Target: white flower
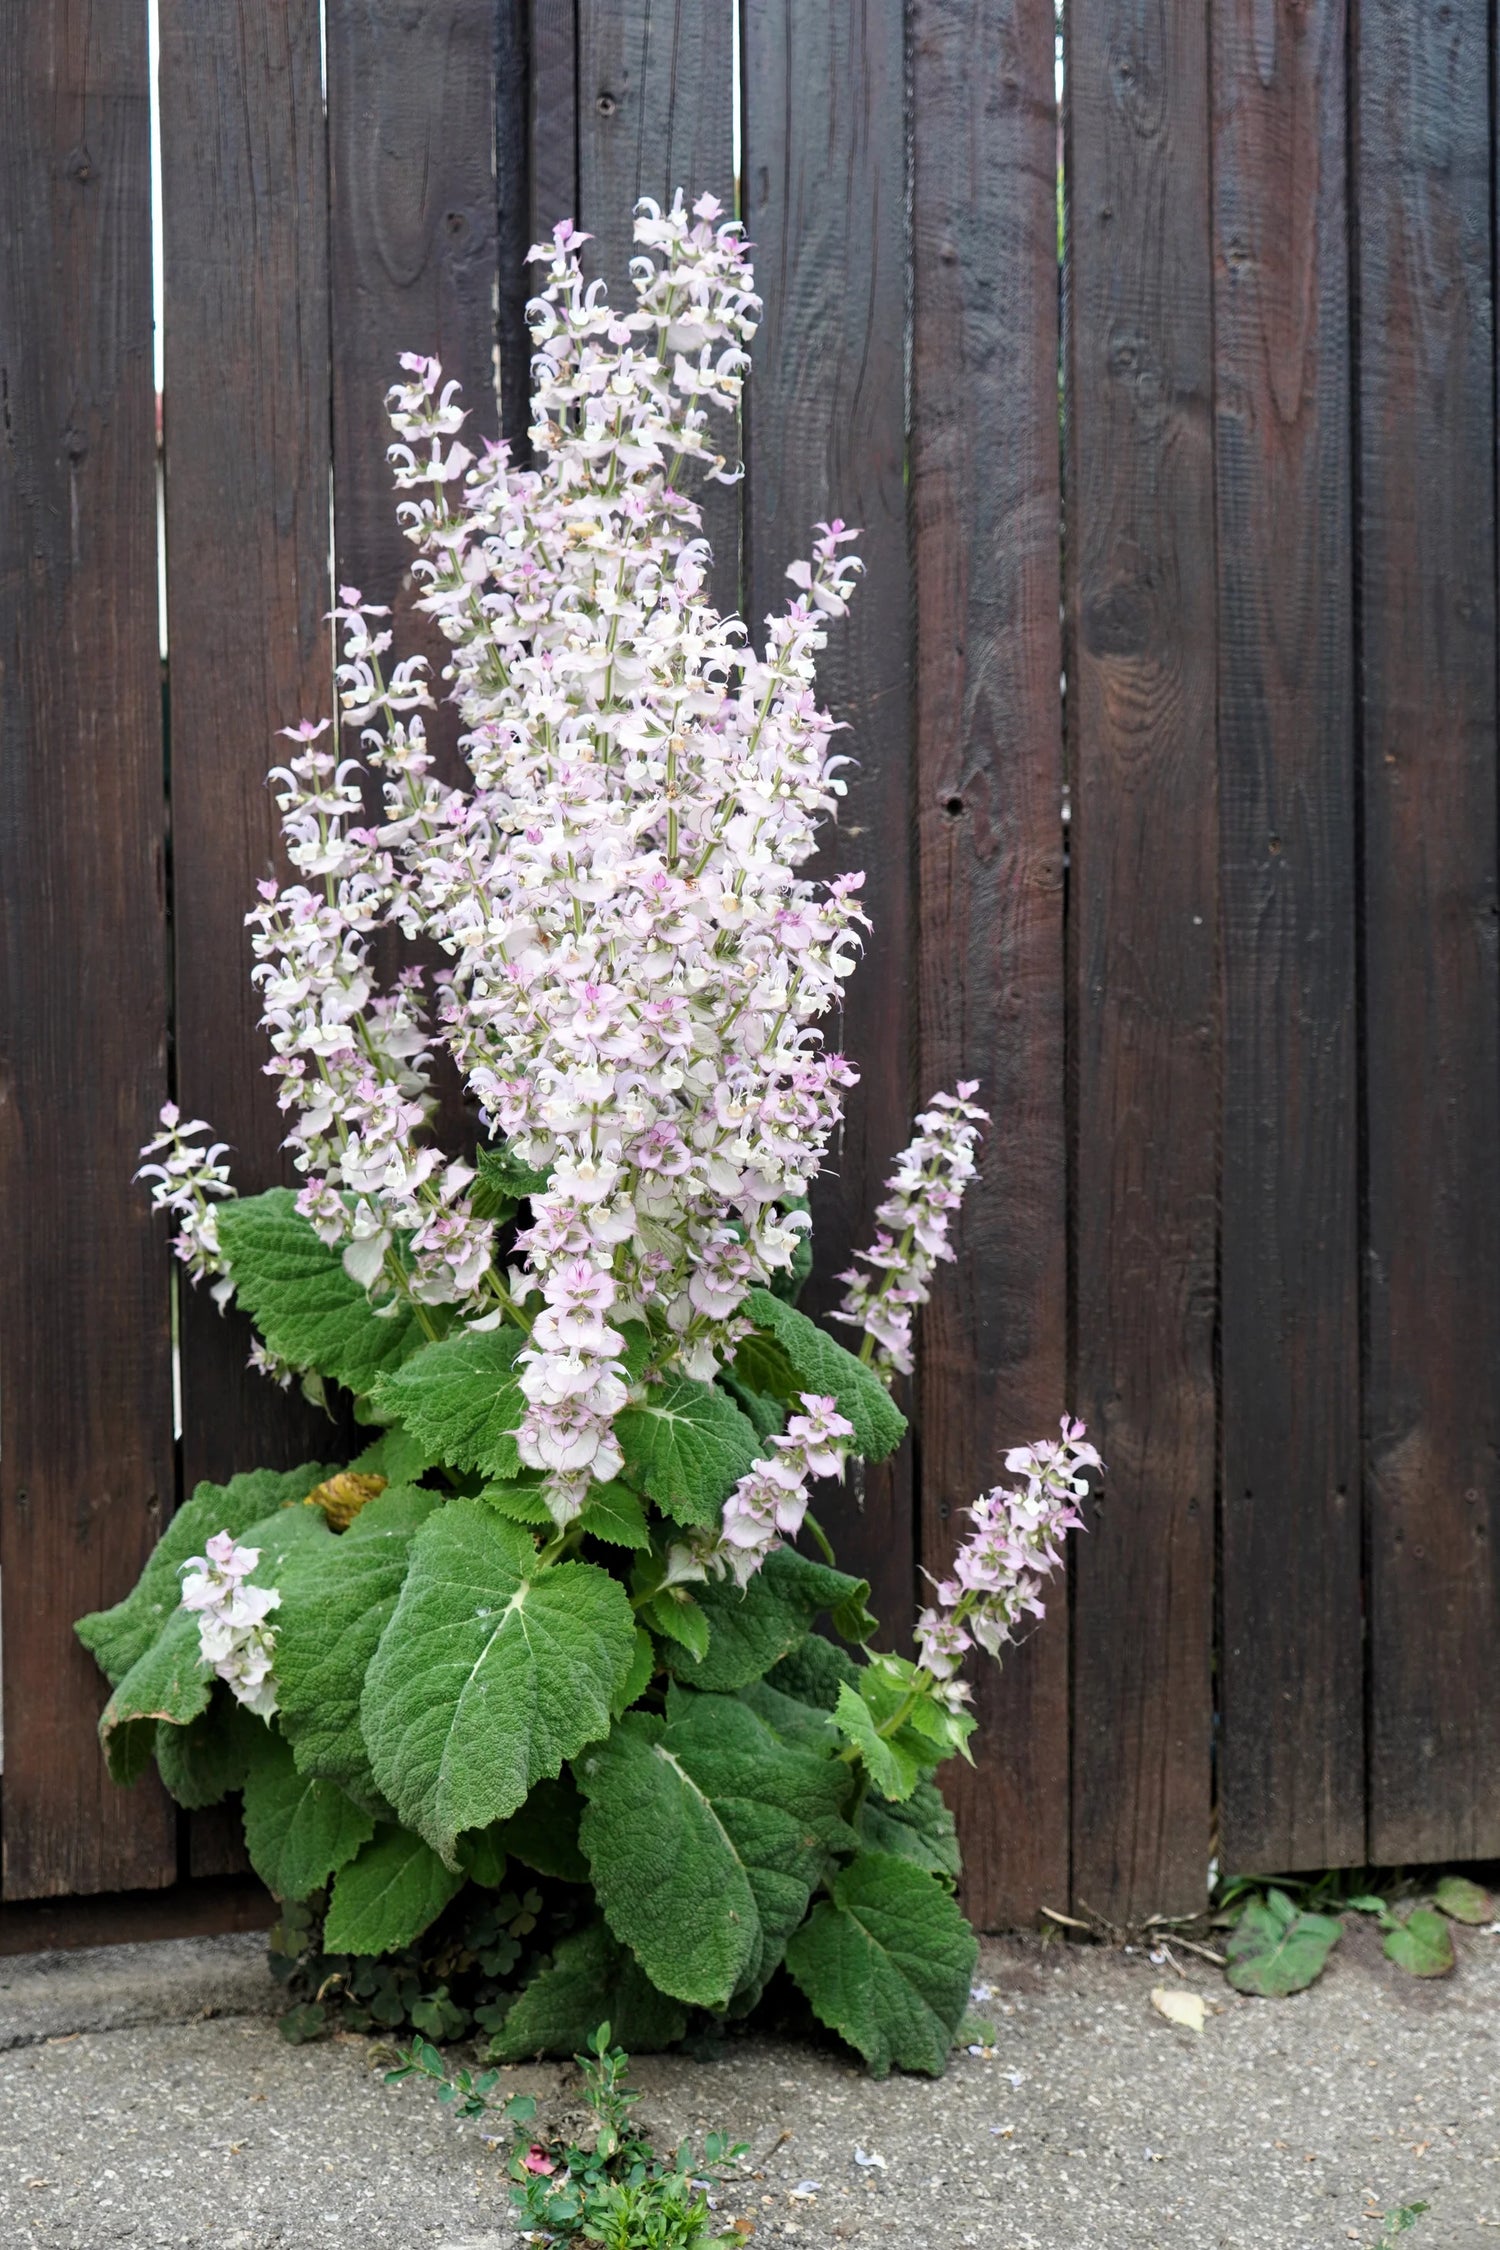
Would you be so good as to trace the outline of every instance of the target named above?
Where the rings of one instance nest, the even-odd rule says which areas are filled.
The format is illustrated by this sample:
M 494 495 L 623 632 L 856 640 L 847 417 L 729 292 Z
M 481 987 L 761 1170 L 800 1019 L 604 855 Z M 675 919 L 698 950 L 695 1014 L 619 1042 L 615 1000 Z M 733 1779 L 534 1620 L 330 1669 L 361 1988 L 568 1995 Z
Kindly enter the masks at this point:
M 278 1707 L 272 1670 L 275 1630 L 264 1622 L 282 1603 L 279 1591 L 245 1583 L 260 1561 L 260 1550 L 238 1546 L 227 1529 L 209 1538 L 204 1555 L 192 1557 L 182 1565 L 181 1607 L 198 1612 L 200 1657 L 227 1683 L 238 1701 L 268 1721 Z

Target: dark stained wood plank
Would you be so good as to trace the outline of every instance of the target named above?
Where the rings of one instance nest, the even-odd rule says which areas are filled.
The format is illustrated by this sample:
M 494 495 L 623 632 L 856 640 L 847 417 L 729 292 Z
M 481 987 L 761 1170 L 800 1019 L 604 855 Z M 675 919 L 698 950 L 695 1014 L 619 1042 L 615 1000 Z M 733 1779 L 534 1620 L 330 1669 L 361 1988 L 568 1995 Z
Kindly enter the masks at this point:
M 1489 13 L 1480 0 L 1436 8 L 1361 10 L 1358 35 L 1359 509 L 1364 775 L 1364 941 L 1368 1223 L 1367 1448 L 1370 1604 L 1370 1853 L 1378 1862 L 1491 1856 L 1500 1849 L 1500 1149 L 1500 978 L 1497 974 L 1495 456 Z
M 765 307 L 746 393 L 745 614 L 756 640 L 790 593 L 785 566 L 809 550 L 814 521 L 837 516 L 862 529 L 858 548 L 868 569 L 849 616 L 831 628 L 820 668 L 820 695 L 851 730 L 843 745 L 856 760 L 825 871 L 851 866 L 867 869 L 865 903 L 874 925 L 850 990 L 842 1041 L 864 1075 L 813 1205 L 820 1274 L 837 1274 L 855 1242 L 866 1240 L 889 1161 L 910 1136 L 915 1084 L 911 598 L 906 516 L 904 380 L 907 265 L 903 96 L 904 28 L 901 0 L 873 0 L 859 10 L 807 8 L 782 0 L 748 0 L 744 10 L 744 212 Z M 841 1560 L 869 1576 L 890 1642 L 906 1647 L 915 1586 L 910 1447 L 892 1464 L 868 1473 L 862 1513 L 847 1497 L 830 1523 Z
M 935 1575 L 947 1566 L 963 1525 L 959 1510 L 1002 1479 L 1005 1448 L 1052 1429 L 1066 1399 L 1066 1168 L 1056 191 L 1053 0 L 921 0 L 913 16 L 913 505 L 917 610 L 917 798 L 921 1095 L 975 1075 L 994 1118 L 959 1232 L 959 1265 L 943 1271 L 923 1327 L 918 1386 L 924 1559 Z M 966 1910 L 982 1928 L 1011 1926 L 1068 1897 L 1068 1602 L 1059 1582 L 1042 1629 L 998 1671 L 982 1659 L 971 1660 L 981 1725 L 977 1769 L 949 1768 L 964 1849 Z
M 629 273 L 634 205 L 644 195 L 667 207 L 680 187 L 689 207 L 705 192 L 718 197 L 726 217 L 734 216 L 733 75 L 733 12 L 728 0 L 578 0 L 578 222 L 595 238 L 584 254 L 586 269 L 604 276 L 613 301 L 632 301 Z M 701 482 L 691 489 L 700 502 L 714 560 L 712 592 L 721 611 L 739 607 L 741 493 L 738 487 Z M 739 433 L 728 417 L 711 410 L 712 443 L 732 466 L 740 457 Z
M 1345 4 L 1332 0 L 1292 13 L 1234 0 L 1213 10 L 1216 407 L 1224 1043 L 1221 1325 L 1222 1432 L 1220 1850 L 1225 1871 L 1360 1865 L 1365 1853 L 1359 1407 L 1358 1159 L 1349 293 L 1347 248 Z
M 1218 1099 L 1216 1016 L 1215 594 L 1206 17 L 1197 0 L 1069 0 L 1068 35 L 1070 306 L 1067 499 L 1073 800 L 1070 941 L 1074 953 L 1076 1402 L 1107 1462 L 1106 1499 L 1074 1549 L 1074 1896 L 1115 1919 L 1202 1906 L 1209 1853 L 1215 1443 L 1213 1355 Z
M 531 234 L 533 242 L 546 242 L 559 219 L 576 217 L 578 198 L 578 28 L 576 0 L 532 0 L 530 15 L 531 157 Z
M 168 1885 L 176 1873 L 175 1815 L 153 1777 L 128 1794 L 109 1781 L 93 1731 L 105 1687 L 71 1631 L 73 1619 L 126 1593 L 173 1505 L 168 1271 L 163 1246 L 131 1174 L 166 1093 L 165 832 L 157 614 L 147 11 L 124 0 L 61 1 L 14 15 L 0 51 L 0 410 L 0 977 L 0 1162 L 7 1218 L 0 1282 L 0 1527 L 6 1672 L 3 1890 L 9 1899 Z
M 270 1929 L 280 1915 L 277 1903 L 254 1877 L 178 1884 L 168 1889 L 33 1903 L 0 1904 L 0 1958 L 35 1952 Z
M 285 749 L 276 731 L 333 709 L 328 549 L 329 393 L 326 157 L 317 0 L 268 11 L 245 0 L 162 0 L 160 63 L 164 227 L 165 435 L 177 1094 L 230 1145 L 234 1181 L 246 1193 L 295 1177 L 280 1147 L 283 1123 L 268 1079 L 245 917 L 258 879 L 283 870 L 276 805 L 264 777 Z M 205 1292 L 182 1289 L 183 1490 L 259 1465 L 286 1467 L 328 1453 L 328 1419 L 247 1367 L 251 1329 L 241 1314 L 220 1315 Z
M 411 548 L 399 527 L 385 453 L 391 437 L 384 402 L 404 350 L 436 355 L 463 387 L 468 443 L 498 434 L 496 370 L 498 242 L 494 139 L 497 18 L 495 0 L 433 0 L 418 9 L 401 0 L 327 0 L 327 32 L 335 548 L 337 581 L 358 587 L 368 600 L 393 604 L 398 654 L 426 653 L 439 697 L 446 645 L 431 623 L 412 614 Z M 447 707 L 429 717 L 429 736 L 446 749 L 456 737 L 455 714 Z
M 532 170 L 531 8 L 526 0 L 497 0 L 494 137 L 497 215 L 496 257 L 499 275 L 496 348 L 500 387 L 501 431 L 516 458 L 525 458 L 530 424 L 530 339 L 524 311 L 530 292 L 527 253 L 534 240 Z

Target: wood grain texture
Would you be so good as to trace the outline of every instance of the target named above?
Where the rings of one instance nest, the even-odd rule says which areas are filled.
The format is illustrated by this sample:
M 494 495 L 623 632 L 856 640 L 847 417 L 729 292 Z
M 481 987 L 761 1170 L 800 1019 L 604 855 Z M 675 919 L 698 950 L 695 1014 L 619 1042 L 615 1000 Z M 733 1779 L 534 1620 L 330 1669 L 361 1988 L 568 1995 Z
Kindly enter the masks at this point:
M 1358 38 L 1359 465 L 1364 763 L 1368 1338 L 1366 1400 L 1370 1597 L 1370 1853 L 1379 1861 L 1480 1858 L 1500 1851 L 1500 1282 L 1500 981 L 1497 977 L 1496 660 L 1490 26 L 1482 0 L 1425 10 L 1363 9 Z
M 496 316 L 496 343 L 501 433 L 517 459 L 526 459 L 530 424 L 530 338 L 524 310 L 530 292 L 526 254 L 535 238 L 532 183 L 531 8 L 525 0 L 498 0 L 494 69 L 494 146 L 497 219 L 496 254 L 499 280 Z
M 10 1899 L 166 1885 L 176 1876 L 175 1815 L 153 1777 L 129 1795 L 109 1781 L 94 1733 L 105 1687 L 71 1631 L 74 1618 L 125 1594 L 171 1509 L 173 1481 L 168 1277 L 162 1242 L 131 1175 L 166 1092 L 165 830 L 157 615 L 147 30 L 145 9 L 121 0 L 64 0 L 13 16 L 0 52 L 0 800 L 0 1167 L 5 1182 L 6 1254 L 0 1265 L 0 1557 L 4 1578 L 5 1748 L 3 1890 Z
M 631 302 L 632 221 L 637 200 L 647 195 L 666 207 L 679 188 L 690 206 L 705 192 L 719 198 L 726 218 L 734 216 L 733 75 L 733 12 L 727 0 L 578 0 L 578 222 L 595 238 L 584 254 L 585 270 L 604 276 L 613 301 Z M 699 481 L 687 488 L 700 502 L 714 563 L 710 589 L 721 612 L 738 609 L 740 586 L 741 488 Z M 732 468 L 741 458 L 738 422 L 710 409 L 711 442 Z
M 820 696 L 851 730 L 843 745 L 856 762 L 824 872 L 851 865 L 868 871 L 864 899 L 873 924 L 842 1025 L 843 1044 L 863 1074 L 813 1202 L 819 1273 L 836 1275 L 856 1242 L 866 1240 L 889 1161 L 909 1137 L 915 1090 L 915 1045 L 911 605 L 905 482 L 904 361 L 907 263 L 903 97 L 904 29 L 901 0 L 872 0 L 857 10 L 805 8 L 783 0 L 748 0 L 744 8 L 744 212 L 764 308 L 746 395 L 745 614 L 754 638 L 787 597 L 786 565 L 809 550 L 813 522 L 837 516 L 858 527 L 866 574 L 848 618 L 831 629 L 819 673 Z M 893 1464 L 868 1472 L 862 1512 L 845 1498 L 830 1526 L 842 1562 L 870 1577 L 889 1640 L 905 1647 L 915 1588 L 910 1447 Z
M 1361 1579 L 1351 428 L 1346 169 L 1346 21 L 1343 0 L 1266 11 L 1253 0 L 1233 0 L 1213 11 L 1216 414 L 1224 1092 L 1220 1308 L 1222 1384 L 1220 1850 L 1225 1871 L 1360 1865 L 1365 1855 Z
M 243 1193 L 292 1179 L 251 976 L 253 953 L 243 921 L 261 877 L 285 873 L 276 807 L 265 773 L 286 751 L 277 730 L 333 711 L 328 551 L 329 395 L 326 155 L 316 0 L 268 11 L 247 0 L 162 0 L 160 65 L 164 223 L 165 436 L 177 1095 L 230 1144 L 233 1179 Z M 247 1367 L 251 1330 L 242 1314 L 220 1315 L 205 1291 L 182 1290 L 183 1489 L 256 1466 L 289 1467 L 328 1450 L 327 1419 Z
M 1213 1354 L 1218 1108 L 1216 1016 L 1215 593 L 1206 20 L 1195 0 L 1072 0 L 1067 11 L 1070 269 L 1068 548 L 1070 628 L 1069 719 L 1075 780 L 1070 901 L 1076 1090 L 1076 1403 L 1108 1465 L 1104 1503 L 1074 1548 L 1074 1896 L 1115 1919 L 1202 1906 L 1209 1853 L 1215 1441 Z
M 578 204 L 578 0 L 530 0 L 531 240 L 545 242 L 560 219 L 575 218 Z
M 412 613 L 411 548 L 399 526 L 385 451 L 391 439 L 384 402 L 403 350 L 435 355 L 463 388 L 467 443 L 498 435 L 497 351 L 498 230 L 494 149 L 497 18 L 494 0 L 435 0 L 417 9 L 400 0 L 327 0 L 327 31 L 335 557 L 337 581 L 393 607 L 398 655 L 427 654 L 438 696 L 447 646 L 429 621 Z M 429 736 L 447 757 L 457 736 L 456 714 L 446 705 L 429 716 Z
M 1066 1398 L 1066 1169 L 1056 182 L 1053 0 L 922 0 L 913 17 L 913 514 L 918 633 L 916 681 L 921 1096 L 973 1076 L 994 1119 L 958 1233 L 958 1266 L 942 1270 L 923 1323 L 918 1385 L 923 1559 L 935 1574 L 948 1567 L 965 1505 L 1002 1479 L 1005 1448 L 1053 1427 Z M 1043 1628 L 999 1670 L 973 1665 L 981 1727 L 977 1768 L 948 1768 L 964 1848 L 966 1909 L 981 1928 L 1010 1927 L 1069 1894 L 1067 1592 L 1059 1585 Z

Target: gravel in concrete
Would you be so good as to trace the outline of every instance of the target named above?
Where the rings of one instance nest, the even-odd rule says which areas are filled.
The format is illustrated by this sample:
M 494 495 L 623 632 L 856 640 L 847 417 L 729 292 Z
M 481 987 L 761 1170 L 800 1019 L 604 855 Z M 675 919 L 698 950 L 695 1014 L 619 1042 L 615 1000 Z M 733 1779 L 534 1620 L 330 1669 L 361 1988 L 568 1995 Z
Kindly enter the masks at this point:
M 839 2056 L 753 2039 L 731 2042 L 713 2060 L 643 2059 L 636 2076 L 660 2139 L 725 2127 L 751 2143 L 753 2175 L 726 2196 L 726 2212 L 755 2219 L 754 2244 L 883 2250 L 1329 2250 L 1378 2242 L 1383 2215 L 1405 2200 L 1430 2202 L 1410 2250 L 1500 2250 L 1500 1939 L 1459 1932 L 1459 1971 L 1443 1984 L 1417 1984 L 1382 1960 L 1375 1931 L 1356 1926 L 1316 1988 L 1282 2004 L 1237 1998 L 1201 1963 L 1184 1980 L 1213 2006 L 1202 2035 L 1170 2027 L 1151 2006 L 1152 1986 L 1177 1982 L 1169 1966 L 1118 1953 L 1009 1940 L 984 1949 L 995 2049 L 958 2057 L 946 2080 L 870 2082 Z M 421 2085 L 384 2086 L 361 2038 L 292 2049 L 264 2016 L 205 2013 L 246 1990 L 263 2006 L 243 1940 L 228 1943 L 222 1987 L 197 1985 L 178 1948 L 155 1947 L 172 2022 L 95 2021 L 154 1970 L 77 1954 L 76 2025 L 65 2032 L 67 1974 L 57 1958 L 7 1966 L 0 2023 L 31 2041 L 0 2056 L 0 2244 L 11 2250 L 481 2250 L 513 2250 L 502 2170 L 474 2127 L 458 2126 Z M 568 2102 L 565 2072 L 544 2065 L 507 2074 L 555 2104 Z

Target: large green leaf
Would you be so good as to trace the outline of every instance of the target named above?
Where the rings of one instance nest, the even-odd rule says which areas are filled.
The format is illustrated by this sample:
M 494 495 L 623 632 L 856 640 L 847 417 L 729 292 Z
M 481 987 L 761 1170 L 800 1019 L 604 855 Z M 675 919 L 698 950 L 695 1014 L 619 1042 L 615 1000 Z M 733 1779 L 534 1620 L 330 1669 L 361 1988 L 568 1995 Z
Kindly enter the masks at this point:
M 203 1809 L 220 1803 L 227 1793 L 243 1788 L 250 1754 L 257 1737 L 265 1732 L 265 1723 L 238 1703 L 225 1687 L 213 1691 L 210 1706 L 186 1726 L 158 1722 L 154 1749 L 162 1781 L 174 1800 L 186 1809 Z
M 158 1721 L 185 1727 L 207 1709 L 214 1675 L 199 1655 L 199 1621 L 196 1613 L 178 1610 L 111 1694 L 99 1721 L 99 1734 L 111 1775 L 117 1782 L 132 1784 L 144 1771 L 155 1741 Z
M 933 1782 L 923 1779 L 906 1802 L 888 1803 L 866 1796 L 856 1823 L 868 1850 L 890 1853 L 907 1859 L 927 1873 L 950 1883 L 957 1883 L 962 1869 L 954 1818 Z
M 451 1871 L 421 1838 L 400 1827 L 382 1826 L 354 1859 L 341 1868 L 335 1878 L 323 1935 L 323 1946 L 328 1953 L 379 1954 L 402 1950 L 426 1930 L 463 1885 L 463 1874 Z
M 181 1565 L 195 1555 L 202 1554 L 208 1538 L 226 1529 L 234 1537 L 288 1503 L 298 1501 L 336 1470 L 332 1465 L 310 1464 L 284 1473 L 258 1470 L 235 1476 L 224 1486 L 201 1482 L 172 1519 L 130 1594 L 112 1608 L 80 1618 L 74 1631 L 96 1659 L 113 1687 L 150 1648 L 179 1602 Z
M 489 1331 L 464 1330 L 426 1346 L 397 1369 L 382 1376 L 374 1386 L 373 1402 L 377 1410 L 397 1415 L 407 1431 L 429 1450 L 432 1457 L 454 1468 L 498 1479 L 515 1479 L 522 1468 L 514 1434 L 523 1417 L 525 1406 L 514 1363 L 525 1338 L 514 1328 L 504 1327 Z
M 867 1595 L 869 1586 L 787 1548 L 775 1550 L 743 1591 L 728 1579 L 694 1587 L 694 1594 L 710 1625 L 708 1654 L 697 1662 L 687 1648 L 671 1645 L 664 1651 L 671 1670 L 683 1681 L 710 1692 L 732 1692 L 762 1675 L 801 1644 L 816 1615 Z
M 750 1291 L 741 1309 L 759 1330 L 773 1336 L 787 1359 L 799 1391 L 833 1397 L 840 1412 L 851 1422 L 854 1431 L 853 1450 L 868 1460 L 881 1460 L 895 1450 L 905 1433 L 905 1419 L 874 1372 L 792 1305 L 762 1288 Z M 756 1384 L 756 1372 L 747 1372 L 744 1379 Z
M 978 1949 L 971 1930 L 946 1889 L 907 1859 L 870 1851 L 855 1859 L 836 1876 L 829 1901 L 820 1904 L 787 1947 L 787 1967 L 821 2020 L 859 2051 L 875 2076 L 884 2076 L 892 2065 L 937 2076 L 942 2073 L 967 2006 Z
M 649 1389 L 643 1401 L 621 1412 L 614 1425 L 627 1467 L 644 1492 L 677 1521 L 690 1525 L 715 1525 L 726 1498 L 760 1453 L 760 1441 L 753 1425 L 721 1390 L 678 1374 Z
M 278 1187 L 256 1197 L 223 1202 L 216 1211 L 219 1242 L 228 1260 L 238 1302 L 250 1314 L 271 1352 L 297 1368 L 310 1368 L 358 1393 L 368 1392 L 379 1374 L 398 1365 L 422 1340 L 410 1311 L 400 1305 L 388 1316 L 375 1313 L 365 1290 L 345 1270 L 339 1253 L 323 1244 L 310 1223 L 297 1212 L 292 1191 Z
M 440 1496 L 416 1487 L 393 1485 L 358 1513 L 346 1534 L 298 1554 L 288 1573 L 277 1621 L 276 1671 L 281 1722 L 302 1772 L 335 1782 L 368 1805 L 378 1794 L 360 1724 L 360 1705 L 366 1672 L 393 1611 L 407 1572 L 412 1535 L 440 1503 Z
M 583 2050 L 601 2023 L 608 2022 L 613 2042 L 635 2054 L 656 2052 L 680 2039 L 686 2027 L 686 2013 L 678 2002 L 656 1990 L 628 1950 L 617 1942 L 603 1922 L 596 1922 L 562 1940 L 552 1960 L 519 1994 L 490 2046 L 490 2059 L 504 2063 L 542 2055 L 570 2056 Z
M 1284 1997 L 1311 1985 L 1322 1972 L 1331 1953 L 1343 1934 L 1338 1918 L 1298 1910 L 1285 1892 L 1273 1888 L 1264 1900 L 1252 1897 L 1227 1943 L 1227 1979 L 1235 1989 L 1265 1997 Z
M 739 1989 L 765 1981 L 803 1915 L 832 1851 L 851 1839 L 839 1811 L 850 1777 L 836 1761 L 783 1743 L 746 1705 L 726 1697 L 692 1695 L 673 1689 L 665 1718 L 639 1712 L 627 1713 L 608 1738 L 575 1761 L 575 1773 L 587 1802 L 580 1837 L 605 1917 L 657 1987 L 686 2002 L 724 2008 Z
M 114 1690 L 99 1721 L 99 1731 L 111 1772 L 120 1781 L 136 1779 L 155 1740 L 155 1727 L 143 1734 L 142 1721 L 187 1725 L 207 1709 L 214 1675 L 199 1656 L 199 1614 L 178 1608 L 169 1616 L 166 1625 Z M 247 1582 L 263 1588 L 279 1585 L 289 1554 L 295 1548 L 332 1540 L 321 1511 L 292 1505 L 245 1527 L 240 1543 L 258 1551 L 259 1559 Z
M 318 1889 L 371 1839 L 376 1823 L 333 1782 L 300 1772 L 288 1744 L 275 1732 L 265 1728 L 250 1753 L 244 1787 L 245 1844 L 254 1870 L 278 1900 L 301 1900 Z
M 539 1570 L 534 1540 L 477 1500 L 458 1498 L 431 1516 L 414 1538 L 407 1581 L 367 1674 L 361 1720 L 376 1782 L 405 1822 L 451 1862 L 457 1834 L 515 1813 L 537 1781 L 557 1775 L 564 1761 L 609 1730 L 612 1703 L 628 1676 L 635 1650 L 635 1623 L 628 1599 L 616 1579 L 592 1565 L 570 1561 Z

